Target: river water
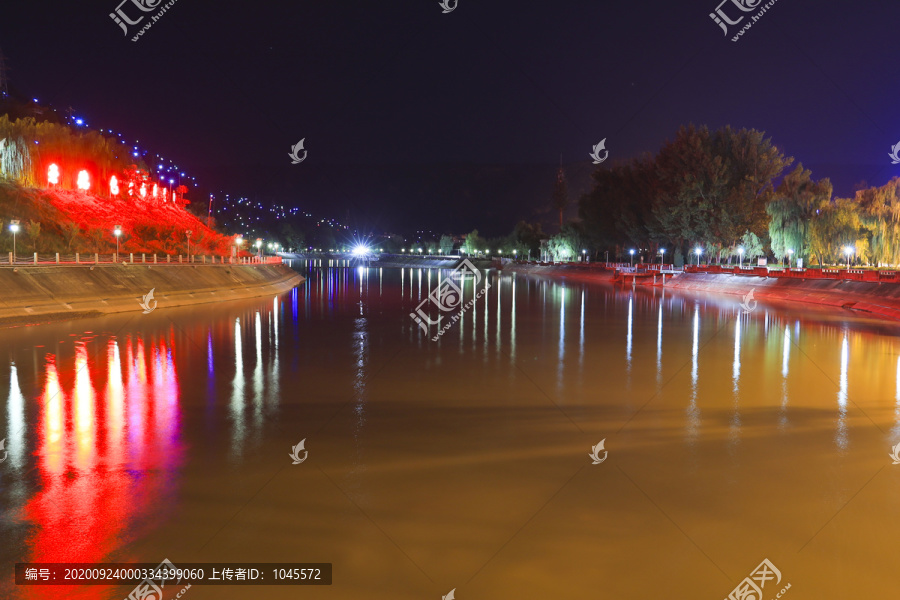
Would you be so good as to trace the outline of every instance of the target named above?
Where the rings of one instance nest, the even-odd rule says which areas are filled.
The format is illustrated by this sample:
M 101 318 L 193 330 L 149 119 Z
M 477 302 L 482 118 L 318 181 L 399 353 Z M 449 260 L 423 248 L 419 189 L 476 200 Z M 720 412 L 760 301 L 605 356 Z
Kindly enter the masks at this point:
M 457 321 L 428 303 L 421 312 L 445 318 L 426 335 L 410 315 L 442 281 L 447 271 L 308 267 L 308 281 L 287 294 L 254 300 L 143 312 L 0 330 L 0 431 L 7 457 L 0 464 L 0 598 L 124 598 L 134 586 L 14 586 L 11 565 L 17 562 L 332 562 L 332 586 L 191 586 L 182 598 L 439 599 L 454 589 L 457 599 L 726 598 L 767 559 L 752 585 L 762 584 L 763 598 L 885 598 L 897 591 L 896 532 L 900 530 L 900 469 L 889 456 L 900 439 L 900 327 L 841 311 L 759 303 L 745 313 L 738 298 L 490 273 L 464 285 L 463 301 L 475 301 Z M 306 460 L 294 465 L 290 453 L 303 439 Z

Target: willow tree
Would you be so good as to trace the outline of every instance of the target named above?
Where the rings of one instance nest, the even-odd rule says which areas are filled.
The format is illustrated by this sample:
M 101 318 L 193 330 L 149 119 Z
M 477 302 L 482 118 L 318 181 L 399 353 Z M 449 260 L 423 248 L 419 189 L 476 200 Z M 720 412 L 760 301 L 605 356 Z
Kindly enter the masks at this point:
M 769 229 L 772 251 L 776 256 L 785 257 L 791 250 L 798 259 L 809 260 L 811 246 L 810 233 L 811 224 L 830 203 L 832 192 L 832 185 L 828 179 L 813 181 L 809 170 L 803 168 L 802 162 L 790 173 L 786 175 L 775 191 L 772 200 L 766 205 L 766 212 L 770 216 Z
M 868 244 L 872 262 L 879 266 L 896 265 L 900 262 L 900 178 L 896 177 L 883 186 L 861 190 L 857 192 L 855 200 L 858 205 L 861 223 L 867 232 Z
M 832 202 L 820 209 L 815 219 L 810 224 L 808 240 L 811 254 L 816 257 L 819 264 L 832 264 L 841 262 L 845 257 L 842 250 L 848 246 L 853 248 L 853 255 L 867 261 L 869 257 L 869 243 L 860 215 L 859 205 L 854 199 L 844 198 L 837 198 Z

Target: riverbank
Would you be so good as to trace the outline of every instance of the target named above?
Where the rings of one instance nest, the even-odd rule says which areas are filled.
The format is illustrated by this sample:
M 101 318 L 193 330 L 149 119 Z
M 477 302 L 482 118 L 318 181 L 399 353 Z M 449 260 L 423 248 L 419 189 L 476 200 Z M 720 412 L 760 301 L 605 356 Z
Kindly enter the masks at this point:
M 304 279 L 300 274 L 281 264 L 236 265 L 230 264 L 161 265 L 139 264 L 101 264 L 26 267 L 25 266 L 0 268 L 0 325 L 19 324 L 34 324 L 64 319 L 80 318 L 130 311 L 142 312 L 141 301 L 153 289 L 153 298 L 147 305 L 155 310 L 170 307 L 191 305 L 272 295 L 284 292 L 302 283 Z
M 769 277 L 758 275 L 737 275 L 729 273 L 679 273 L 666 275 L 665 288 L 733 295 L 743 297 L 753 291 L 753 299 L 787 301 L 860 311 L 889 320 L 900 321 L 900 284 L 887 282 L 785 277 Z M 583 265 L 547 265 L 513 264 L 502 267 L 505 272 L 569 279 L 580 281 L 614 283 L 614 271 Z M 663 278 L 658 275 L 655 279 L 647 278 L 637 284 L 663 286 Z

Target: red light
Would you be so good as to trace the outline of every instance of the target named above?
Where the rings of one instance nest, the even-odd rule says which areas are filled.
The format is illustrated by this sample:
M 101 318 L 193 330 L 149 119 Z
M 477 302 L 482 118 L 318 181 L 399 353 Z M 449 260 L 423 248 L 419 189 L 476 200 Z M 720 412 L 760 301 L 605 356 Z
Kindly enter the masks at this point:
M 84 190 L 88 190 L 90 187 L 90 178 L 88 172 L 85 170 L 81 170 L 78 174 L 77 181 L 77 185 L 78 189 Z
M 50 184 L 59 184 L 59 170 L 57 164 L 50 164 L 48 170 L 48 180 Z
M 114 174 L 110 179 L 110 193 L 115 196 L 119 194 L 119 189 L 117 179 Z

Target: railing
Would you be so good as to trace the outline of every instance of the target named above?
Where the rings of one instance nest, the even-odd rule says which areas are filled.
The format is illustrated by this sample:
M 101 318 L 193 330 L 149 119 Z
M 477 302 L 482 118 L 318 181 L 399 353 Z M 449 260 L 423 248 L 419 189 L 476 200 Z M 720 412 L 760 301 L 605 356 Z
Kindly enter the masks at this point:
M 138 254 L 132 253 L 77 253 L 70 255 L 33 253 L 29 255 L 18 255 L 14 257 L 12 252 L 0 254 L 0 265 L 20 266 L 82 265 L 117 264 L 144 264 L 173 266 L 174 265 L 194 265 L 203 264 L 214 265 L 237 264 L 282 264 L 283 260 L 280 256 L 251 257 L 238 257 L 222 255 L 162 255 L 142 253 Z
M 817 269 L 795 268 L 784 268 L 778 269 L 766 267 L 728 267 L 717 265 L 686 265 L 684 269 L 686 273 L 699 273 L 745 275 L 752 275 L 776 278 L 836 280 L 871 282 L 887 282 L 900 283 L 900 278 L 897 271 L 882 271 L 854 268 L 844 269 L 826 268 Z

